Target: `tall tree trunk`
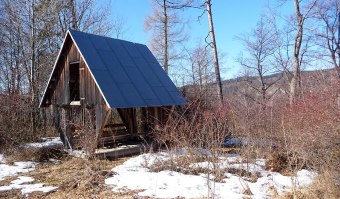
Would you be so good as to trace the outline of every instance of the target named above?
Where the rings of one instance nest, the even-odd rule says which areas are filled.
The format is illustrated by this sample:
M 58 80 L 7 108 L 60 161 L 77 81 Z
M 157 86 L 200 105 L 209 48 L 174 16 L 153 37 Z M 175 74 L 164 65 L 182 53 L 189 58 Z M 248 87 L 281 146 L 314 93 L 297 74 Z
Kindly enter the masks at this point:
M 167 74 L 168 72 L 168 18 L 167 13 L 166 0 L 163 0 L 163 19 L 164 41 L 164 48 L 163 65 L 164 69 Z
M 294 0 L 295 13 L 296 15 L 298 29 L 295 38 L 294 49 L 293 64 L 293 76 L 290 85 L 290 105 L 293 105 L 297 96 L 297 87 L 301 88 L 301 82 L 300 57 L 300 52 L 303 36 L 303 28 L 305 20 L 308 14 L 316 4 L 318 0 L 314 0 L 310 5 L 307 12 L 303 16 L 300 11 L 300 4 L 301 0 Z
M 304 19 L 300 11 L 299 0 L 294 0 L 295 12 L 297 20 L 298 25 L 298 29 L 297 33 L 295 37 L 294 49 L 293 64 L 293 76 L 290 85 L 290 105 L 293 105 L 294 102 L 297 94 L 296 89 L 297 91 L 297 86 L 300 86 L 301 77 L 300 76 L 300 64 L 299 55 L 302 42 L 303 34 L 303 27 Z
M 75 1 L 77 0 L 70 0 L 71 11 L 72 15 L 72 27 L 74 30 L 78 30 L 77 24 L 76 9 L 76 3 Z
M 31 100 L 31 104 L 32 108 L 31 113 L 31 122 L 32 132 L 33 134 L 36 130 L 37 124 L 37 101 L 36 86 L 36 82 L 35 57 L 35 13 L 34 9 L 35 5 L 35 0 L 32 0 L 31 3 L 31 16 L 30 23 L 31 31 L 30 29 L 31 37 L 31 43 L 30 68 L 30 82 Z
M 207 6 L 208 17 L 209 23 L 210 33 L 211 43 L 213 51 L 214 64 L 216 80 L 217 88 L 217 95 L 219 99 L 220 103 L 220 105 L 224 105 L 223 104 L 222 85 L 220 75 L 219 65 L 218 58 L 217 48 L 215 38 L 213 22 L 212 17 L 211 4 L 211 0 L 207 0 L 206 2 Z

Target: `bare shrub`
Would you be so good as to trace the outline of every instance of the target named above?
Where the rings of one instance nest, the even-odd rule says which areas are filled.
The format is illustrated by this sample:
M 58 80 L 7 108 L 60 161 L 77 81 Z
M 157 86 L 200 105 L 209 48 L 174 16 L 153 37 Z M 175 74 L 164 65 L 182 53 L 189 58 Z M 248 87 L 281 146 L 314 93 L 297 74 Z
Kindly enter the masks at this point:
M 286 155 L 285 153 L 280 153 L 276 152 L 271 155 L 271 157 L 266 161 L 264 169 L 269 170 L 274 172 L 278 172 L 284 175 L 291 175 L 293 171 L 298 171 L 302 169 L 308 169 L 305 161 L 298 158 L 298 156 L 293 154 Z
M 146 168 L 150 169 L 151 172 L 158 172 L 166 170 L 174 171 L 177 172 L 190 175 L 198 175 L 201 173 L 208 173 L 210 169 L 198 167 L 190 167 L 190 164 L 195 162 L 188 161 L 186 156 L 176 156 L 164 161 L 159 159 L 155 160 L 152 164 L 146 164 L 140 165 Z
M 171 112 L 167 123 L 160 128 L 163 130 L 154 131 L 153 136 L 160 145 L 170 151 L 170 158 L 166 161 L 156 161 L 147 167 L 154 171 L 169 170 L 189 174 L 197 175 L 201 173 L 206 174 L 209 193 L 207 194 L 212 196 L 214 193 L 214 182 L 222 182 L 225 177 L 225 172 L 221 167 L 220 156 L 223 151 L 218 149 L 222 147 L 225 140 L 230 134 L 229 126 L 231 121 L 229 120 L 230 114 L 228 107 L 215 107 L 215 109 L 207 110 L 201 109 L 200 105 L 201 101 L 199 99 L 188 106 L 186 110 L 181 113 L 175 111 Z M 199 162 L 208 162 L 208 167 L 201 166 L 197 165 L 193 166 L 192 164 Z
M 229 169 L 224 169 L 224 172 L 227 173 L 231 173 L 237 175 L 241 177 L 245 177 L 244 179 L 248 181 L 253 183 L 256 182 L 258 178 L 262 177 L 262 176 L 260 172 L 250 172 L 244 169 L 236 168 L 227 168 Z
M 318 199 L 324 198 L 335 199 L 339 198 L 340 194 L 339 184 L 338 183 L 334 183 L 334 176 L 331 176 L 335 173 L 334 172 L 330 173 L 331 172 L 324 172 L 316 178 L 314 183 L 310 186 L 308 188 L 303 194 L 305 198 Z
M 67 157 L 67 154 L 62 147 L 45 147 L 41 148 L 27 147 L 19 146 L 21 147 L 13 147 L 6 150 L 6 159 L 8 162 L 21 161 L 25 161 L 42 162 L 46 161 L 50 159 L 57 159 L 59 160 Z
M 77 108 L 80 110 L 74 110 L 73 113 L 74 113 L 69 121 L 66 121 L 68 126 L 69 126 L 68 139 L 71 143 L 71 147 L 72 146 L 77 150 L 83 150 L 86 154 L 88 157 L 92 155 L 93 155 L 97 142 L 96 144 L 97 136 L 95 130 L 95 124 L 94 109 L 82 108 Z M 81 111 L 81 114 L 78 113 Z
M 48 128 L 44 125 L 46 122 L 46 117 L 44 117 L 44 112 L 40 112 L 39 117 L 40 119 L 37 126 L 32 124 L 31 116 L 32 112 L 36 109 L 35 105 L 31 103 L 29 96 L 25 95 L 17 94 L 0 94 L 0 149 L 4 150 L 13 146 L 18 146 L 24 143 L 38 141 L 40 137 L 47 136 L 56 136 L 57 134 L 54 128 Z
M 164 145 L 170 149 L 175 148 L 187 148 L 187 150 L 196 149 L 209 149 L 220 148 L 226 137 L 230 135 L 229 126 L 229 112 L 227 107 L 223 107 L 215 111 L 210 110 L 201 110 L 199 104 L 191 104 L 182 114 L 173 111 L 169 116 L 168 122 L 161 127 L 162 131 L 154 131 L 153 136 L 159 143 Z
M 283 92 L 279 92 L 265 103 L 265 108 L 256 101 L 256 96 L 251 99 L 239 93 L 235 96 L 229 96 L 233 122 L 232 130 L 232 135 L 236 138 L 244 138 L 248 141 L 242 145 L 240 152 L 241 156 L 249 161 L 253 161 L 257 158 L 268 158 L 265 168 L 285 174 L 293 174 L 297 171 L 303 169 L 313 169 L 319 172 L 320 176 L 328 175 L 327 183 L 332 185 L 332 191 L 324 186 L 319 186 L 318 191 L 322 193 L 322 197 L 318 196 L 314 198 L 321 198 L 330 195 L 334 195 L 340 188 L 338 179 L 340 179 L 340 157 L 339 153 L 340 139 L 340 84 L 337 76 L 333 74 L 324 74 L 321 72 L 308 77 L 302 86 L 302 93 L 294 105 L 289 105 L 288 95 Z M 297 192 L 293 192 L 292 197 L 305 197 L 305 193 L 302 194 Z M 315 183 L 320 184 L 319 179 Z

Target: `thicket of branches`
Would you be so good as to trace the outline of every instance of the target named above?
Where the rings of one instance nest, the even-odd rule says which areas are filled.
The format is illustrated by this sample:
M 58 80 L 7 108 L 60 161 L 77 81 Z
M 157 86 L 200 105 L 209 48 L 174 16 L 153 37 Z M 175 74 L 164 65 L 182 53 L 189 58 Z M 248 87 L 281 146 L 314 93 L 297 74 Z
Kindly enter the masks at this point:
M 164 128 L 164 132 L 156 132 L 156 138 L 159 142 L 171 147 L 176 148 L 208 149 L 213 150 L 220 147 L 226 137 L 231 137 L 244 140 L 240 154 L 247 159 L 268 158 L 267 168 L 274 171 L 279 171 L 291 174 L 300 169 L 316 169 L 320 174 L 309 193 L 304 193 L 307 198 L 335 198 L 339 195 L 340 133 L 339 113 L 340 109 L 339 49 L 340 27 L 339 19 L 340 1 L 300 1 L 296 0 L 292 2 L 278 1 L 276 6 L 268 5 L 266 12 L 256 26 L 250 31 L 237 37 L 245 48 L 237 60 L 244 68 L 244 72 L 241 77 L 234 80 L 225 81 L 223 86 L 224 96 L 224 105 L 218 105 L 218 97 L 214 91 L 213 64 L 211 53 L 199 47 L 188 53 L 188 59 L 186 71 L 188 84 L 180 89 L 189 103 L 189 109 L 182 114 L 176 114 Z M 279 15 L 281 3 L 291 3 L 293 13 L 287 16 Z M 316 70 L 312 72 L 303 71 L 307 68 Z M 198 153 L 194 151 L 191 155 Z
M 9 143 L 13 140 L 25 140 L 34 139 L 44 131 L 46 123 L 44 111 L 38 109 L 41 96 L 44 90 L 62 41 L 68 29 L 70 28 L 95 34 L 115 36 L 121 38 L 126 29 L 124 26 L 124 18 L 113 13 L 112 5 L 105 3 L 99 3 L 93 0 L 55 0 L 51 1 L 47 0 L 5 0 L 0 2 L 0 98 L 1 110 L 0 125 L 1 139 Z
M 177 84 L 190 105 L 171 115 L 169 121 L 162 130 L 154 132 L 154 138 L 162 144 L 170 148 L 190 148 L 211 149 L 220 148 L 226 137 L 245 138 L 249 141 L 247 145 L 242 147 L 241 154 L 250 158 L 265 157 L 270 159 L 285 156 L 284 169 L 290 172 L 302 168 L 317 169 L 320 173 L 320 180 L 338 188 L 340 176 L 340 119 L 340 24 L 339 20 L 340 0 L 296 0 L 292 1 L 278 0 L 267 6 L 259 22 L 248 32 L 240 34 L 237 38 L 245 48 L 236 60 L 244 69 L 241 77 L 234 80 L 224 81 L 222 88 L 224 102 L 220 103 L 221 96 L 216 92 L 217 77 L 216 70 L 216 59 L 223 66 L 223 53 L 216 53 L 211 47 L 215 40 L 204 38 L 196 42 L 198 46 L 186 46 L 186 41 L 190 40 L 190 34 L 186 32 L 186 21 L 180 15 L 186 9 L 202 9 L 202 14 L 206 14 L 207 5 L 214 7 L 214 1 L 176 0 L 154 0 L 152 13 L 145 18 L 145 29 L 151 31 L 150 48 L 159 60 L 165 71 L 175 71 Z M 0 146 L 7 146 L 33 140 L 42 135 L 54 130 L 46 128 L 51 125 L 42 111 L 37 108 L 44 88 L 65 33 L 70 28 L 92 33 L 122 38 L 125 31 L 123 18 L 118 15 L 114 18 L 111 6 L 92 0 L 1 0 L 0 8 Z M 321 198 L 328 198 L 339 193 L 332 189 L 318 193 L 319 186 L 311 193 Z M 281 5 L 290 5 L 292 13 L 288 16 L 281 14 Z M 207 36 L 215 30 L 206 24 Z M 317 72 L 304 72 L 305 68 L 313 69 Z M 275 171 L 280 169 L 271 165 Z

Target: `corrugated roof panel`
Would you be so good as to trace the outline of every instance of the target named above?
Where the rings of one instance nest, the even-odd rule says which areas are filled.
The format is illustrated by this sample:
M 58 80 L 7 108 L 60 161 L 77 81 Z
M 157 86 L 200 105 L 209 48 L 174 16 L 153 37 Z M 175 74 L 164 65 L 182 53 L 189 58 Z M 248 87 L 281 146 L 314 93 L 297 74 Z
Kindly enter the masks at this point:
M 177 105 L 183 105 L 187 104 L 184 98 L 179 91 L 171 91 L 169 92 L 168 92 Z
M 99 86 L 101 91 L 103 92 L 105 98 L 109 104 L 110 108 L 120 108 L 129 107 L 129 105 L 126 101 L 126 100 L 123 96 L 122 92 L 119 89 L 111 76 L 107 71 L 99 70 L 91 70 L 93 75 L 94 75 Z
M 152 63 L 158 63 L 158 62 L 151 52 L 146 45 L 139 44 L 135 44 L 137 48 L 141 53 L 146 60 L 147 62 Z
M 143 57 L 141 53 L 139 51 L 134 43 L 125 41 L 122 41 L 122 43 L 126 50 L 127 50 L 131 57 Z
M 162 83 L 165 88 L 169 91 L 178 91 L 177 87 L 174 84 L 168 76 L 160 65 L 155 63 L 149 63 L 149 64 L 151 68 L 155 73 L 159 79 Z
M 162 104 L 162 105 L 166 106 L 168 105 L 172 105 L 176 104 L 172 98 L 169 94 L 167 90 L 163 87 L 152 87 L 152 88 L 155 92 Z
M 112 50 L 115 54 L 118 59 L 122 65 L 122 66 L 135 67 L 135 63 L 132 60 L 130 56 L 126 50 L 125 49 L 120 40 L 114 39 L 108 39 L 107 41 Z
M 152 86 L 163 86 L 162 82 L 159 79 L 149 65 L 145 60 L 144 58 L 133 58 L 137 66 L 151 87 Z
M 103 95 L 111 108 L 143 107 L 152 106 L 164 106 L 182 104 L 187 104 L 182 96 L 160 65 L 147 46 L 119 40 L 80 32 L 71 30 L 70 33 L 79 49 L 95 79 Z
M 143 76 L 140 72 L 138 68 L 130 67 L 125 67 L 125 69 L 128 75 L 135 86 L 139 92 L 143 99 L 157 99 L 157 96 L 156 96 L 151 88 L 146 81 Z
M 126 101 L 129 106 L 126 107 L 143 107 L 147 105 L 140 95 L 133 84 L 118 84 L 119 88 L 123 91 L 123 95 L 126 100 Z
M 149 107 L 156 106 L 163 106 L 163 104 L 158 100 L 160 99 L 145 99 L 147 100 L 143 100 L 148 104 Z
M 110 47 L 107 42 L 108 41 L 106 40 L 111 38 L 101 37 L 103 36 L 91 35 L 93 36 L 89 37 L 92 42 L 94 46 L 97 50 L 101 50 L 112 51 Z
M 94 69 L 107 70 L 99 55 L 97 51 L 93 45 L 89 38 L 77 36 L 73 36 L 74 40 L 75 40 L 76 44 L 80 50 L 82 55 L 83 55 L 86 62 L 90 68 L 90 69 Z
M 132 83 L 130 80 L 130 79 L 123 68 L 113 52 L 111 51 L 102 51 L 98 50 L 98 52 L 107 69 L 110 73 L 116 83 Z
M 74 36 L 88 37 L 89 35 L 90 34 L 86 33 L 83 32 L 70 29 L 69 30 L 69 31 L 73 37 Z

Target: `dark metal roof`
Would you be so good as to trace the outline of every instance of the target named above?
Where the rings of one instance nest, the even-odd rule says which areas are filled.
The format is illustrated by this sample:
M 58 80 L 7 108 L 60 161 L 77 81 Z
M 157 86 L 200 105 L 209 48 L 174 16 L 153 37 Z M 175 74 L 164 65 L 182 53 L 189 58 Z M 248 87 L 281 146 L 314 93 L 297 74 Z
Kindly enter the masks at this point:
M 156 106 L 183 105 L 187 103 L 181 94 L 160 65 L 146 45 L 139 44 L 121 40 L 95 35 L 73 30 L 68 31 L 90 71 L 108 106 L 112 108 L 145 107 Z

